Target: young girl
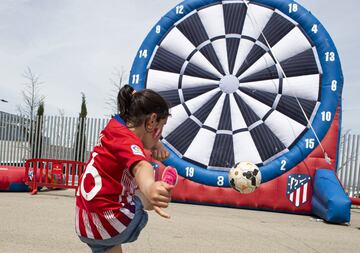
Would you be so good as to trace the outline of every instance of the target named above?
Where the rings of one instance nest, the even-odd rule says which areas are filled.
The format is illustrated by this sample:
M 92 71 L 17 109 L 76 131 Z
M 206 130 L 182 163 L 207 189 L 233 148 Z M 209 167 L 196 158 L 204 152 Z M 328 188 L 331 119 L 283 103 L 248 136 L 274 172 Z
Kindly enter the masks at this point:
M 118 108 L 121 115 L 116 115 L 99 135 L 99 141 L 92 153 L 86 168 L 80 179 L 76 197 L 76 231 L 81 241 L 86 242 L 93 252 L 122 252 L 121 244 L 135 241 L 146 224 L 148 219 L 144 206 L 148 209 L 152 209 L 162 217 L 171 218 L 162 208 L 167 208 L 171 197 L 171 192 L 177 180 L 177 173 L 174 168 L 168 167 L 164 170 L 161 181 L 155 181 L 153 167 L 145 158 L 144 149 L 152 150 L 152 154 L 155 159 L 165 159 L 170 155 L 159 141 L 164 126 L 169 115 L 169 107 L 165 100 L 154 91 L 146 89 L 136 93 L 131 86 L 126 85 L 118 92 Z

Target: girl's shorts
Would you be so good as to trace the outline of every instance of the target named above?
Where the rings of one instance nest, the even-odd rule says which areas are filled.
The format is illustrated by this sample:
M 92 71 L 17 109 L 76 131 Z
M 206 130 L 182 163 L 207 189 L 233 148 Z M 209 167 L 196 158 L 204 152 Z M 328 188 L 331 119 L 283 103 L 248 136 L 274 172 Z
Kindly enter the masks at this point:
M 134 200 L 136 209 L 134 218 L 126 229 L 120 234 L 111 238 L 103 240 L 97 240 L 79 236 L 80 240 L 87 244 L 91 249 L 93 253 L 100 253 L 104 252 L 117 245 L 131 242 L 135 241 L 138 237 L 141 231 L 146 225 L 148 220 L 148 216 L 147 212 L 143 208 L 141 200 L 136 196 L 132 199 Z

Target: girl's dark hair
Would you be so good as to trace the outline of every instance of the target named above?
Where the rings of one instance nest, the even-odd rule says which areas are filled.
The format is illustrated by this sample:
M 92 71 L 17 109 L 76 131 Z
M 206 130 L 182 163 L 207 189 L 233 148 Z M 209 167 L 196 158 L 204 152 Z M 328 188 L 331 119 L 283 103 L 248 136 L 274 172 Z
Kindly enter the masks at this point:
M 136 92 L 132 87 L 128 85 L 124 85 L 120 90 L 118 94 L 117 100 L 118 104 L 118 110 L 122 118 L 133 127 L 136 127 L 144 123 L 148 116 L 152 113 L 157 113 L 157 120 L 165 119 L 170 116 L 169 109 L 169 104 L 156 92 L 150 89 L 144 89 L 140 91 Z

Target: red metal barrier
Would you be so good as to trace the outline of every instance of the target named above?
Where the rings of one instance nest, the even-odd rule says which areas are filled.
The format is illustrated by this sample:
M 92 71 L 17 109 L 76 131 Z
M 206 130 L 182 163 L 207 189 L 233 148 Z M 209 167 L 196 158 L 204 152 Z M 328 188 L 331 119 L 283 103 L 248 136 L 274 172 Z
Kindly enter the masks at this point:
M 38 190 L 38 187 L 44 187 L 55 189 L 63 188 L 68 189 L 73 189 L 77 188 L 78 184 L 78 180 L 82 174 L 85 169 L 85 163 L 76 161 L 61 160 L 45 159 L 31 159 L 26 161 L 25 166 L 25 182 L 31 189 L 31 194 L 36 194 Z

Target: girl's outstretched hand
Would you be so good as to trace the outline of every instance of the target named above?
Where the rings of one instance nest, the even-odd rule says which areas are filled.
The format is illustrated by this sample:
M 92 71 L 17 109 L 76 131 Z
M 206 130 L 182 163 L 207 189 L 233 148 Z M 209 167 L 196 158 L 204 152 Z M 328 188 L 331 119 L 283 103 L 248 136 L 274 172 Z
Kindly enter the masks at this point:
M 174 188 L 174 185 L 171 185 L 163 181 L 154 181 L 154 173 L 152 165 L 148 162 L 143 160 L 134 164 L 132 168 L 132 172 L 134 175 L 140 191 L 144 196 L 151 208 L 152 208 L 161 216 L 165 218 L 170 218 L 170 215 L 163 211 L 163 208 L 167 208 L 171 199 L 171 193 Z
M 150 202 L 150 203 L 153 207 L 156 213 L 165 218 L 170 218 L 170 215 L 163 210 L 163 208 L 167 208 L 171 199 L 171 191 L 173 190 L 174 186 L 161 181 L 156 181 L 158 182 L 155 182 L 150 186 L 146 197 Z

